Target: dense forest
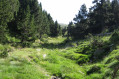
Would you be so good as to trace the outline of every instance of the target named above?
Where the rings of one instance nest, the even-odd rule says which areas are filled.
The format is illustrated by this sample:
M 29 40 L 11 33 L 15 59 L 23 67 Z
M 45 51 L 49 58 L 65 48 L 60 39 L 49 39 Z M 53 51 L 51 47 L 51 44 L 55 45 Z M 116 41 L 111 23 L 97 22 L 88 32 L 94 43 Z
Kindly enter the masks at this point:
M 51 15 L 47 11 L 42 9 L 42 3 L 39 3 L 38 0 L 0 0 L 0 79 L 119 79 L 119 21 L 119 0 L 93 0 L 93 6 L 88 9 L 85 4 L 82 4 L 79 11 L 69 24 L 59 24 L 58 21 L 54 21 Z
M 54 22 L 51 16 L 44 10 L 42 10 L 42 6 L 41 2 L 40 5 L 37 0 L 15 0 L 14 2 L 14 0 L 10 2 L 6 0 L 7 1 L 1 1 L 0 12 L 0 27 L 1 25 L 0 34 L 1 32 L 0 40 L 1 38 L 0 42 L 3 43 L 9 42 L 6 36 L 11 36 L 21 40 L 21 43 L 25 45 L 33 42 L 37 39 L 41 39 L 44 34 L 49 36 L 54 37 L 58 36 L 67 31 L 67 35 L 68 37 L 70 36 L 74 38 L 75 39 L 81 39 L 85 38 L 85 36 L 89 34 L 94 34 L 92 35 L 103 33 L 112 32 L 116 29 L 118 29 L 119 23 L 118 24 L 119 16 L 119 4 L 118 0 L 111 0 L 113 1 L 107 0 L 94 0 L 92 3 L 94 4 L 88 11 L 85 4 L 82 5 L 78 13 L 74 18 L 74 22 L 70 22 L 68 25 L 68 28 L 62 29 L 60 25 L 59 25 L 57 21 Z
M 55 23 L 53 20 L 51 16 L 44 10 L 42 10 L 42 6 L 41 2 L 40 5 L 37 0 L 11 0 L 13 1 L 5 0 L 1 0 L 0 3 L 0 43 L 4 43 L 9 42 L 7 38 L 7 36 L 11 36 L 16 38 L 19 39 L 20 39 L 20 41 L 24 46 L 28 45 L 28 44 L 33 42 L 37 39 L 43 38 L 41 37 L 45 34 L 49 36 L 53 36 L 54 37 L 59 35 L 60 34 L 60 30 L 61 30 L 60 26 L 57 21 Z
M 72 22 L 69 23 L 68 27 L 68 31 L 69 35 L 75 38 L 85 38 L 85 36 L 89 34 L 89 33 L 95 35 L 95 34 L 106 33 L 112 32 L 116 29 L 118 29 L 119 23 L 118 24 L 119 16 L 119 1 L 117 0 L 111 0 L 113 1 L 107 0 L 95 0 L 91 3 L 93 3 L 93 5 L 90 9 L 89 7 L 89 12 L 87 9 L 85 4 L 82 5 L 78 13 L 73 20 L 74 20 L 74 23 Z

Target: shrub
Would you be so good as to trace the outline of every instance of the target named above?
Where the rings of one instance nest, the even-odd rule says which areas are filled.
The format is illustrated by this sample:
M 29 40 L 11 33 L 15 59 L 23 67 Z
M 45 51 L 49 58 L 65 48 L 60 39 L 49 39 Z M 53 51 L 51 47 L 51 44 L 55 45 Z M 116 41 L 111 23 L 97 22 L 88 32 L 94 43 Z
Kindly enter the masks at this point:
M 25 41 L 22 43 L 22 47 L 31 47 L 32 46 L 32 42 Z
M 8 56 L 8 52 L 11 51 L 11 47 L 8 45 L 1 45 L 0 43 L 0 57 L 7 57 Z
M 100 73 L 100 71 L 101 67 L 95 65 L 91 67 L 87 72 L 88 75 L 93 73 L 97 73 L 95 72 Z
M 20 42 L 20 40 L 14 37 L 6 36 L 7 37 L 7 41 L 10 43 L 13 43 Z
M 89 57 L 86 55 L 80 55 L 78 60 L 77 61 L 78 65 L 79 64 L 87 63 L 89 61 Z
M 91 46 L 87 45 L 82 45 L 79 47 L 78 48 L 75 52 L 77 53 L 89 55 L 90 53 L 91 55 L 93 51 L 94 53 L 95 49 L 94 50 Z
M 113 62 L 109 64 L 109 68 L 112 68 L 113 69 L 119 66 L 119 61 L 118 60 L 114 60 Z
M 119 40 L 119 36 L 118 32 L 114 32 L 111 37 L 110 39 L 110 43 L 111 42 L 116 44 Z
M 91 33 L 90 35 L 89 33 L 88 38 L 90 38 L 90 45 L 94 47 L 102 47 L 103 45 L 103 41 L 100 36 L 93 36 Z
M 109 57 L 109 59 L 108 57 L 104 63 L 107 64 L 111 63 L 113 59 L 113 57 Z
M 68 55 L 67 53 L 65 57 L 68 58 L 72 60 L 77 60 L 75 61 L 79 64 L 82 64 L 88 62 L 89 60 L 89 56 L 84 54 L 71 53 L 68 53 Z
M 91 43 L 90 41 L 91 46 L 95 47 L 99 47 L 98 48 L 103 46 L 104 45 L 103 40 L 100 40 L 102 39 L 98 36 L 95 36 L 91 37 Z
M 0 52 L 3 52 L 4 50 L 4 46 L 0 44 Z
M 0 43 L 0 57 L 7 57 L 8 54 L 6 48 L 2 45 Z
M 13 46 L 17 46 L 20 41 L 21 40 L 14 37 L 12 37 L 8 35 L 6 35 L 7 42 L 11 44 Z
M 8 52 L 12 51 L 13 50 L 11 46 L 9 45 L 4 45 L 5 50 Z
M 6 34 L 3 33 L 3 34 L 0 34 L 0 43 L 5 44 L 7 40 L 7 38 L 6 38 Z M 0 28 L 0 30 L 2 29 Z M 1 27 L 1 26 L 0 26 Z

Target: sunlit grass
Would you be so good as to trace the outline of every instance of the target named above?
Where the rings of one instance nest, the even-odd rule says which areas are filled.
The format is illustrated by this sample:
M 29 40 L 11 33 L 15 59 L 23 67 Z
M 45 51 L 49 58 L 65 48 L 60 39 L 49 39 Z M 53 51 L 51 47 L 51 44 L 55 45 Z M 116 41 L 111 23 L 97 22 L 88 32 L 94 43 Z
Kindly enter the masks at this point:
M 0 79 L 50 79 L 52 75 L 53 76 L 57 76 L 61 78 L 68 79 L 112 79 L 112 75 L 115 67 L 119 65 L 118 63 L 119 55 L 119 46 L 116 46 L 116 49 L 111 52 L 105 56 L 104 57 L 101 61 L 90 63 L 90 61 L 86 62 L 82 64 L 77 63 L 78 59 L 80 59 L 80 55 L 82 55 L 81 57 L 85 55 L 87 56 L 90 55 L 91 51 L 90 50 L 92 49 L 85 49 L 88 51 L 84 52 L 87 54 L 82 53 L 83 49 L 88 48 L 87 46 L 91 45 L 90 43 L 90 39 L 86 40 L 82 40 L 70 41 L 65 44 L 62 44 L 65 46 L 59 45 L 66 40 L 66 38 L 58 37 L 56 38 L 47 38 L 47 44 L 45 44 L 50 46 L 48 46 L 40 47 L 39 45 L 43 43 L 37 42 L 37 47 L 29 48 L 14 48 L 14 50 L 8 53 L 8 57 L 4 58 L 0 58 Z M 101 38 L 104 42 L 107 41 L 109 41 L 110 36 L 106 36 Z M 58 46 L 62 46 L 63 48 L 61 49 L 60 50 Z M 97 70 L 98 71 L 92 71 L 91 69 Z M 119 76 L 117 74 L 117 79 L 118 79 Z M 87 72 L 90 72 L 90 74 L 87 74 Z M 119 74 L 119 71 L 118 72 Z
M 65 40 L 67 39 L 65 38 L 64 38 L 60 36 L 58 37 L 50 38 L 49 36 L 48 41 L 48 43 L 53 43 L 55 44 L 58 43 L 56 44 L 61 43 Z

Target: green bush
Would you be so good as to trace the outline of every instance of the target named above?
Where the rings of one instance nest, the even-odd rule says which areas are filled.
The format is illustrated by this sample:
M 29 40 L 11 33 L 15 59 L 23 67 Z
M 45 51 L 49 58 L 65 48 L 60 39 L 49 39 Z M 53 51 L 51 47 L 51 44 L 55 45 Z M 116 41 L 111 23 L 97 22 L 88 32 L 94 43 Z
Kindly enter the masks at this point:
M 0 52 L 3 52 L 4 50 L 4 46 L 0 44 Z
M 108 57 L 104 63 L 107 64 L 111 63 L 113 61 L 113 57 Z
M 80 55 L 79 59 L 77 61 L 78 64 L 87 63 L 89 61 L 89 57 L 86 55 Z
M 98 48 L 103 46 L 104 44 L 103 40 L 98 36 L 92 36 L 91 38 L 90 45 L 94 47 L 98 47 Z
M 82 45 L 79 47 L 78 48 L 75 52 L 77 53 L 89 55 L 90 53 L 91 55 L 93 51 L 94 53 L 95 49 L 94 50 L 91 46 L 87 45 Z
M 3 34 L 0 34 L 0 43 L 5 44 L 7 40 L 7 38 L 6 38 L 6 33 L 5 34 L 4 33 Z M 0 29 L 1 30 L 1 28 Z M 1 27 L 1 26 L 0 26 Z
M 8 54 L 6 48 L 2 45 L 0 43 L 0 57 L 7 57 Z
M 0 43 L 0 57 L 7 57 L 8 56 L 8 52 L 11 51 L 11 47 L 8 45 L 1 45 Z
M 32 46 L 32 42 L 25 41 L 22 43 L 22 47 L 31 47 Z
M 68 55 L 67 53 L 65 57 L 68 58 L 72 60 L 77 60 L 75 61 L 79 64 L 82 64 L 88 62 L 89 60 L 89 56 L 84 54 L 71 53 L 68 53 Z
M 20 41 L 20 39 L 17 39 L 17 38 L 6 35 L 7 42 L 11 44 L 13 46 L 17 46 Z
M 20 40 L 14 37 L 6 36 L 7 37 L 7 41 L 10 43 L 13 43 L 20 42 Z
M 111 37 L 110 39 L 110 43 L 111 42 L 116 44 L 119 40 L 119 36 L 118 32 L 114 32 Z
M 119 66 L 119 61 L 117 60 L 115 60 L 109 64 L 109 68 L 112 68 L 113 69 Z
M 94 73 L 100 73 L 100 71 L 101 67 L 95 65 L 93 66 L 87 71 L 87 75 Z

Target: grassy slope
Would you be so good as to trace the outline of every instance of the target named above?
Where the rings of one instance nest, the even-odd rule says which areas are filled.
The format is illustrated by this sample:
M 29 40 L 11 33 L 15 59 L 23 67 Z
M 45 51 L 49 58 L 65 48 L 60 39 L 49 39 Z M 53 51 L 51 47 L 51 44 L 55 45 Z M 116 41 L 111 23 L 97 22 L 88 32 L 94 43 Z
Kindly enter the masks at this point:
M 30 48 L 16 49 L 16 48 L 11 52 L 9 52 L 9 56 L 6 58 L 1 58 L 0 61 L 0 79 L 50 79 L 52 75 L 53 76 L 56 76 L 61 77 L 65 79 L 103 79 L 101 78 L 107 79 L 111 79 L 112 77 L 113 71 L 115 67 L 119 65 L 118 62 L 119 51 L 118 46 L 116 50 L 114 50 L 102 60 L 98 62 L 94 63 L 86 63 L 82 65 L 78 65 L 76 60 L 73 60 L 80 54 L 75 52 L 78 48 L 78 50 L 84 45 L 89 45 L 89 42 L 91 42 L 87 40 L 79 42 L 79 43 L 78 47 L 77 44 L 72 42 L 65 45 L 62 42 L 66 39 L 64 38 L 59 37 L 57 38 L 49 38 L 47 42 L 48 43 L 42 43 L 42 47 L 37 41 L 34 45 L 36 45 L 35 48 Z M 99 71 L 100 72 L 95 72 L 88 75 L 85 73 L 95 66 L 101 68 Z M 108 37 L 104 37 L 103 40 L 106 41 L 110 38 Z M 75 56 L 75 58 L 71 58 L 74 56 Z M 63 44 L 60 44 L 61 43 Z
M 43 78 L 42 79 L 46 78 L 47 79 L 47 78 L 44 73 L 45 73 L 45 70 L 44 70 L 39 66 L 35 63 L 31 61 L 31 58 L 29 56 L 37 52 L 35 51 L 37 50 L 30 48 L 26 48 L 24 49 L 16 49 L 12 52 L 9 53 L 9 57 L 2 59 L 0 59 L 0 79 L 39 79 Z

